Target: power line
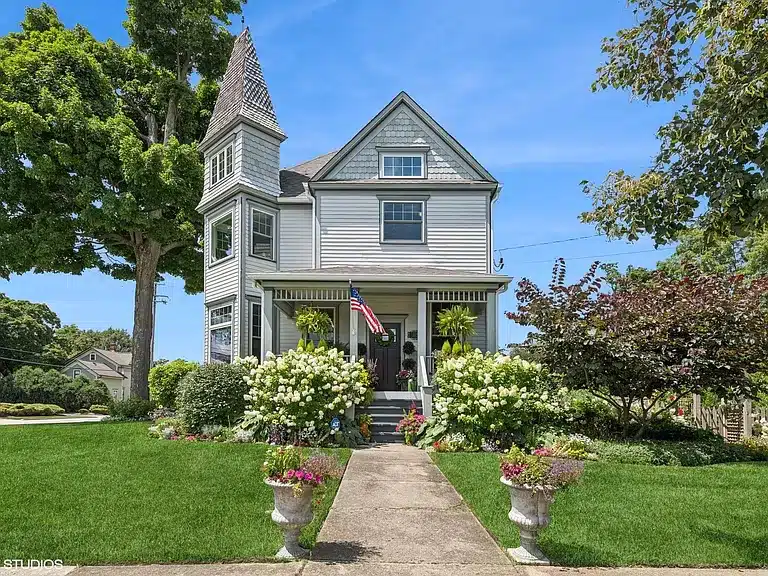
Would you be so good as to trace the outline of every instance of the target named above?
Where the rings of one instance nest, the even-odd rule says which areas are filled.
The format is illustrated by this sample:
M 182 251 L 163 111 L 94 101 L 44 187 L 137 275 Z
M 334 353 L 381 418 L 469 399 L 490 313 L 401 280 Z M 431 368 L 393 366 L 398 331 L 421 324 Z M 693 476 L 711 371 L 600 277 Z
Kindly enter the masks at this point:
M 501 252 L 509 250 L 521 249 L 525 248 L 549 245 L 582 240 L 589 239 L 601 236 L 600 234 L 594 234 L 590 235 L 569 238 L 544 242 L 521 245 L 514 246 L 497 249 L 496 252 Z
M 54 364 L 41 362 L 37 362 L 28 360 L 24 360 L 16 358 L 11 358 L 0 356 L 0 360 L 4 360 L 21 363 L 22 364 L 31 364 L 43 366 L 48 366 L 58 368 L 60 368 L 64 365 L 58 364 Z
M 676 249 L 673 247 L 644 250 L 619 252 L 606 254 L 571 257 L 563 257 L 567 261 L 610 257 L 624 255 L 667 251 Z M 558 259 L 557 257 L 548 259 L 532 261 L 517 262 L 513 262 L 512 265 L 523 264 L 550 263 Z
M 18 349 L 9 347 L 1 346 L 0 345 L 0 349 L 5 350 L 19 352 L 31 354 L 39 356 L 41 355 L 41 353 L 37 351 Z

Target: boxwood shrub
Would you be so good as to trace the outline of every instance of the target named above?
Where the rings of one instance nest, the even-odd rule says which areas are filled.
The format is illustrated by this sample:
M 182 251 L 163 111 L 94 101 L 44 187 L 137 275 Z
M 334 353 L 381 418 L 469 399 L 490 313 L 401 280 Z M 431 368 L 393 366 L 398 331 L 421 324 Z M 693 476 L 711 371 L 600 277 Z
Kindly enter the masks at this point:
M 141 398 L 133 396 L 125 400 L 114 402 L 110 406 L 109 413 L 111 417 L 116 420 L 145 420 L 149 419 L 149 414 L 154 408 L 154 404 L 149 400 L 145 400 Z
M 112 399 L 108 389 L 103 382 L 96 380 L 89 380 L 83 377 L 72 379 L 54 369 L 46 370 L 25 366 L 18 369 L 11 375 L 5 378 L 0 393 L 0 401 L 33 404 L 53 404 L 61 407 L 67 412 L 75 412 L 82 408 L 87 408 L 94 404 L 110 404 Z
M 661 465 L 672 466 L 698 466 L 730 462 L 738 462 L 768 459 L 768 452 L 764 453 L 743 443 L 728 444 L 720 439 L 707 441 L 648 441 L 626 442 L 595 442 L 595 448 L 599 461 L 627 464 Z
M 221 425 L 230 426 L 244 415 L 246 403 L 244 396 L 249 390 L 244 378 L 247 369 L 240 365 L 215 363 L 205 365 L 187 374 L 180 384 L 176 401 L 177 414 L 184 422 L 190 431 L 197 432 L 205 425 Z
M 61 414 L 65 412 L 63 408 L 59 406 L 50 404 L 0 403 L 0 417 L 17 416 L 52 416 Z

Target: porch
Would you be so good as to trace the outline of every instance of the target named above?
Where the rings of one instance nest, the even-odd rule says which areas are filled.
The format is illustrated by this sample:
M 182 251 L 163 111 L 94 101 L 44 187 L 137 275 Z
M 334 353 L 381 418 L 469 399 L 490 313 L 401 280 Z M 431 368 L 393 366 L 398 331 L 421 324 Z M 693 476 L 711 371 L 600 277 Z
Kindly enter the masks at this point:
M 428 385 L 431 373 L 433 352 L 440 349 L 446 338 L 437 333 L 435 322 L 439 310 L 458 304 L 467 305 L 476 317 L 475 334 L 470 340 L 471 345 L 484 351 L 497 349 L 497 294 L 505 289 L 510 280 L 507 276 L 419 267 L 340 267 L 262 274 L 256 282 L 263 294 L 262 319 L 262 355 L 269 351 L 280 353 L 295 347 L 300 337 L 294 321 L 296 312 L 304 305 L 326 310 L 334 324 L 333 342 L 347 344 L 351 358 L 365 357 L 376 361 L 379 379 L 375 386 L 376 397 L 391 399 L 421 398 L 421 388 Z M 349 310 L 349 285 L 351 281 L 389 333 L 390 338 L 375 338 L 359 312 Z M 406 391 L 397 383 L 397 373 L 402 369 L 404 361 L 414 368 L 418 389 Z

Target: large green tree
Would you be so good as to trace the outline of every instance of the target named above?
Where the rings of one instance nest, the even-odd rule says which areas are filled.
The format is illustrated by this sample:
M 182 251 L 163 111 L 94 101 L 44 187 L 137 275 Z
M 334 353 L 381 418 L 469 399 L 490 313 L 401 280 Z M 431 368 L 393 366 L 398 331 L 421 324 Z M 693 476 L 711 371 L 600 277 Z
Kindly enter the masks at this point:
M 60 325 L 60 321 L 57 315 L 47 305 L 23 300 L 16 300 L 8 297 L 0 292 L 0 376 L 8 373 L 20 366 L 30 363 L 45 363 L 50 362 L 42 356 L 45 349 L 53 341 L 55 331 Z
M 153 319 L 154 283 L 162 272 L 184 277 L 187 292 L 202 290 L 201 217 L 195 209 L 203 190 L 203 166 L 196 144 L 204 134 L 217 92 L 215 80 L 223 74 L 234 39 L 227 29 L 230 14 L 241 12 L 241 0 L 129 0 L 126 27 L 133 43 L 124 47 L 111 41 L 99 42 L 83 27 L 66 28 L 49 5 L 28 9 L 20 30 L 0 39 L 0 272 L 2 276 L 29 271 L 79 273 L 88 268 L 97 268 L 117 278 L 136 280 L 131 393 L 146 398 Z
M 84 330 L 73 324 L 69 324 L 55 330 L 52 342 L 45 348 L 45 356 L 53 361 L 61 363 L 90 348 L 110 349 L 120 352 L 130 352 L 132 348 L 132 339 L 127 330 L 113 327 L 102 330 Z
M 632 96 L 646 102 L 679 100 L 684 103 L 669 123 L 659 129 L 660 148 L 651 167 L 640 175 L 631 175 L 620 169 L 610 173 L 602 184 L 585 183 L 585 190 L 593 199 L 593 210 L 582 215 L 583 221 L 590 222 L 609 235 L 635 239 L 641 234 L 651 234 L 658 244 L 673 240 L 699 216 L 698 225 L 709 234 L 745 236 L 752 230 L 763 230 L 768 216 L 768 144 L 766 137 L 768 90 L 768 0 L 628 0 L 635 13 L 636 24 L 602 41 L 607 60 L 599 69 L 593 90 L 609 88 L 628 90 Z

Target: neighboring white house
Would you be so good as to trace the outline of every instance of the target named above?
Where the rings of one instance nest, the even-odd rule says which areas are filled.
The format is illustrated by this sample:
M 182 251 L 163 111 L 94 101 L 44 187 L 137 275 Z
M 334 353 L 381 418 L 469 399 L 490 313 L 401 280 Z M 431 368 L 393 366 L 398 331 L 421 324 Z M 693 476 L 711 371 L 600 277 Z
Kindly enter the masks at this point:
M 82 376 L 89 379 L 100 380 L 104 382 L 115 400 L 124 400 L 130 396 L 131 361 L 132 357 L 131 352 L 118 352 L 96 348 L 92 348 L 79 354 L 68 362 L 60 371 L 70 377 Z
M 405 92 L 401 92 L 340 149 L 287 169 L 280 169 L 280 146 L 286 137 L 279 125 L 248 29 L 237 38 L 206 136 L 201 144 L 206 166 L 203 197 L 197 209 L 205 216 L 205 362 L 229 362 L 236 356 L 276 354 L 295 346 L 299 337 L 293 318 L 298 307 L 307 304 L 326 309 L 335 322 L 334 340 L 349 343 L 353 354 L 365 342 L 369 356 L 378 360 L 381 391 L 396 390 L 394 377 L 403 360 L 402 343 L 409 340 L 417 347 L 414 359 L 429 357 L 444 342 L 433 328 L 438 310 L 459 303 L 468 305 L 478 316 L 472 344 L 484 350 L 497 349 L 497 294 L 507 288 L 509 277 L 493 273 L 492 208 L 501 187 L 490 173 Z M 382 346 L 372 337 L 364 320 L 348 310 L 350 280 L 394 337 L 396 345 Z

